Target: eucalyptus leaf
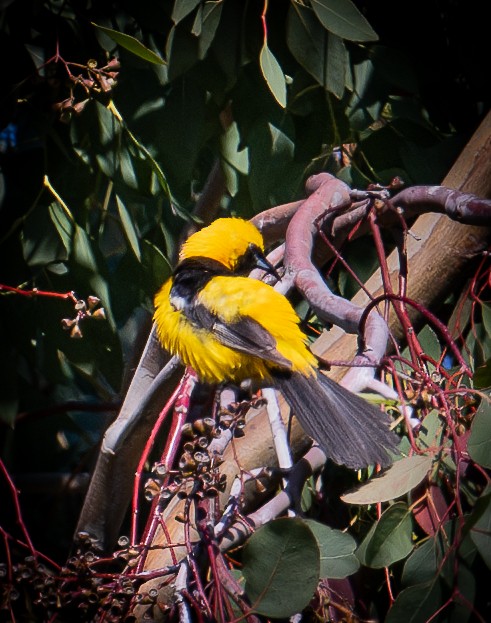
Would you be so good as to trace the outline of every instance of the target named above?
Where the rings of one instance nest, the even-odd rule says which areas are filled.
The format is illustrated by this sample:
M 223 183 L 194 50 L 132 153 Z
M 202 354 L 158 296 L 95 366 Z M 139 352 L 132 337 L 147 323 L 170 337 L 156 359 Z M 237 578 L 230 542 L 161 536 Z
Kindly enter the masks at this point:
M 393 563 L 406 557 L 413 550 L 412 535 L 412 520 L 411 513 L 406 504 L 399 502 L 388 507 L 379 520 L 373 524 L 367 535 L 359 547 L 356 553 L 361 563 L 368 567 L 377 568 L 388 567 Z
M 254 611 L 269 617 L 280 618 L 289 617 L 305 608 L 312 598 L 318 583 L 320 564 L 319 551 L 315 537 L 304 521 L 299 519 L 283 518 L 269 522 L 257 530 L 249 539 L 244 548 L 242 571 L 246 581 L 245 589 Z
M 230 165 L 238 171 L 244 174 L 249 173 L 249 153 L 247 147 L 241 146 L 241 140 L 238 127 L 236 122 L 233 122 L 221 136 L 220 139 L 221 153 L 224 160 Z
M 171 16 L 173 21 L 177 24 L 195 9 L 199 5 L 201 0 L 175 0 Z
M 490 338 L 491 336 L 491 306 L 487 304 L 483 304 L 481 308 L 481 312 L 484 326 L 487 333 Z
M 286 107 L 287 96 L 286 91 L 286 82 L 284 74 L 277 60 L 265 41 L 260 53 L 260 65 L 262 73 L 271 92 L 279 104 L 284 108 Z
M 489 569 L 491 569 L 491 487 L 488 487 L 488 489 L 482 497 L 483 505 L 482 503 L 483 508 L 480 508 L 480 516 L 474 524 L 470 532 L 471 538 L 484 561 Z
M 356 542 L 351 535 L 331 528 L 321 523 L 311 520 L 305 520 L 305 522 L 312 531 L 317 541 L 320 553 L 320 578 L 324 578 L 339 579 L 347 577 L 357 571 L 360 565 L 358 560 L 354 553 L 357 546 Z
M 448 623 L 467 623 L 468 620 L 474 621 L 473 613 L 470 605 L 474 604 L 476 593 L 476 576 L 474 572 L 463 565 L 459 565 L 457 573 L 456 584 L 458 588 L 460 598 L 454 599 L 450 607 L 447 619 Z
M 295 58 L 305 70 L 311 74 L 317 81 L 321 85 L 325 87 L 328 61 L 327 56 L 327 41 L 328 33 L 323 29 L 310 8 L 298 3 L 293 2 L 289 9 L 287 24 L 287 39 L 289 48 Z
M 418 338 L 421 345 L 426 355 L 438 362 L 441 356 L 441 346 L 438 338 L 435 332 L 429 325 L 425 325 L 423 329 L 418 333 Z
M 165 64 L 165 61 L 157 54 L 148 48 L 135 38 L 131 36 L 106 27 L 101 26 L 94 23 L 92 24 L 107 35 L 116 43 L 133 54 L 148 62 L 156 64 Z
M 285 132 L 286 128 L 276 126 L 270 123 L 265 124 L 263 119 L 257 121 L 249 135 L 247 143 L 249 148 L 250 169 L 247 181 L 254 208 L 264 207 L 264 197 L 268 197 L 268 201 L 275 205 L 286 202 L 300 183 L 303 173 L 301 166 L 295 161 L 294 154 L 295 144 L 290 136 Z
M 431 468 L 433 460 L 431 456 L 423 455 L 414 455 L 409 457 L 405 457 L 396 462 L 379 477 L 373 478 L 353 492 L 345 494 L 341 497 L 342 501 L 352 504 L 371 504 L 388 501 L 399 497 L 407 493 L 416 487 L 419 483 L 423 481 Z
M 102 274 L 101 267 L 98 263 L 96 256 L 96 248 L 92 241 L 83 228 L 76 225 L 74 231 L 72 259 L 80 269 L 81 267 L 86 276 L 87 282 L 90 288 L 89 294 L 95 294 L 101 301 L 105 311 L 106 317 L 112 328 L 115 327 L 114 317 L 111 310 L 109 288 L 106 280 Z
M 134 254 L 139 261 L 141 261 L 141 257 L 138 234 L 137 233 L 131 217 L 125 205 L 119 196 L 116 194 L 116 203 L 121 221 L 121 224 L 126 238 Z
M 92 248 L 92 244 L 87 234 L 80 226 L 75 225 L 73 244 L 73 249 L 74 259 L 78 265 L 93 273 L 97 273 L 98 271 L 97 262 Z
M 325 84 L 326 89 L 335 95 L 338 99 L 342 98 L 345 89 L 346 77 L 346 70 L 349 60 L 347 51 L 343 40 L 339 37 L 331 33 L 328 37 L 327 59 L 328 63 Z
M 467 449 L 469 454 L 472 459 L 482 466 L 487 468 L 491 468 L 491 405 L 489 400 L 483 399 L 474 417 L 471 428 L 471 432 L 467 444 Z
M 369 59 L 366 59 L 354 65 L 353 70 L 354 85 L 352 97 L 346 110 L 352 127 L 361 130 L 365 130 L 375 121 L 379 119 L 382 111 L 382 103 L 380 99 L 373 97 L 374 85 L 376 82 L 376 71 L 373 62 Z M 396 139 L 392 136 L 389 130 L 385 134 L 380 131 L 368 137 L 377 142 L 377 155 L 381 158 L 386 158 L 389 167 L 394 165 L 394 154 L 387 154 L 378 143 L 380 142 L 380 138 L 388 135 L 391 142 L 395 143 Z M 381 167 L 377 164 L 372 164 L 372 166 L 376 166 L 378 171 Z M 363 144 L 363 152 L 366 152 L 366 144 Z
M 120 151 L 120 162 L 119 164 L 122 177 L 127 186 L 137 191 L 138 187 L 138 177 L 136 172 L 134 163 L 133 158 L 130 152 L 127 148 L 122 148 Z
M 440 582 L 437 580 L 411 586 L 401 591 L 397 597 L 386 618 L 384 623 L 423 623 L 429 620 L 439 609 L 443 604 L 442 588 Z
M 379 38 L 365 18 L 351 0 L 311 0 L 312 6 L 319 20 L 325 28 L 334 34 L 346 40 L 360 42 L 376 41 Z
M 406 586 L 416 585 L 421 583 L 430 582 L 436 576 L 441 556 L 438 555 L 438 542 L 433 536 L 423 543 L 416 547 L 407 560 L 404 566 L 402 577 L 402 583 Z
M 166 44 L 166 53 L 168 61 L 168 72 L 169 80 L 173 81 L 193 67 L 199 59 L 199 39 L 181 24 L 175 24 L 172 28 L 168 36 Z
M 491 359 L 488 359 L 483 366 L 477 367 L 474 372 L 473 379 L 473 383 L 475 388 L 479 389 L 490 388 L 491 386 Z
M 141 247 L 142 263 L 145 269 L 145 275 L 148 282 L 148 291 L 154 293 L 162 284 L 164 280 L 170 276 L 171 270 L 171 266 L 169 261 L 158 247 L 144 238 L 141 242 Z
M 207 0 L 198 10 L 192 28 L 192 33 L 199 38 L 199 58 L 202 59 L 204 58 L 214 40 L 220 21 L 223 5 L 222 0 Z
M 287 24 L 287 39 L 290 50 L 296 59 L 316 80 L 319 84 L 339 98 L 343 95 L 346 81 L 346 73 L 349 61 L 347 50 L 343 40 L 323 29 L 310 8 L 293 2 L 289 10 Z
M 50 213 L 46 208 L 41 210 L 36 210 L 32 212 L 25 218 L 21 236 L 24 260 L 31 266 L 38 266 L 47 267 L 52 264 L 66 260 L 68 258 L 67 247 L 70 244 L 65 236 L 62 238 L 58 229 L 61 223 L 55 225 L 50 217 Z M 42 236 L 38 235 L 40 231 L 44 232 Z M 63 235 L 66 233 L 62 230 Z
M 435 409 L 428 414 L 423 420 L 418 434 L 417 441 L 418 447 L 424 450 L 428 450 L 434 453 L 438 453 L 443 444 L 446 443 L 444 439 L 445 429 L 445 424 L 438 411 Z
M 72 249 L 74 230 L 73 216 L 67 214 L 63 207 L 58 202 L 54 201 L 49 205 L 49 215 L 56 229 L 66 251 L 68 255 Z

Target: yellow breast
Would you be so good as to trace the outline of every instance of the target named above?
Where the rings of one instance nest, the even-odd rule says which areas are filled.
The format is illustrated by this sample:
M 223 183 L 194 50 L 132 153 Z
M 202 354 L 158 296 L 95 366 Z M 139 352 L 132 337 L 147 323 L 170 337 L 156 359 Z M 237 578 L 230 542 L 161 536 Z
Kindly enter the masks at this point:
M 226 277 L 220 276 L 212 279 L 201 291 L 198 296 L 199 303 L 204 305 L 224 322 L 232 323 L 245 316 L 252 318 L 262 325 L 276 340 L 277 350 L 292 363 L 292 370 L 308 375 L 312 374 L 316 364 L 315 358 L 305 346 L 305 337 L 298 325 L 298 317 L 286 298 L 264 283 L 244 277 Z M 237 382 L 250 378 L 260 381 L 270 380 L 272 365 L 257 357 L 241 353 L 221 344 L 215 337 L 212 332 L 195 326 L 179 311 L 173 309 L 169 301 L 169 293 L 173 282 L 169 279 L 155 297 L 156 312 L 154 317 L 157 325 L 158 336 L 164 347 L 174 354 L 178 354 L 184 363 L 192 367 L 203 381 L 217 383 L 228 381 Z

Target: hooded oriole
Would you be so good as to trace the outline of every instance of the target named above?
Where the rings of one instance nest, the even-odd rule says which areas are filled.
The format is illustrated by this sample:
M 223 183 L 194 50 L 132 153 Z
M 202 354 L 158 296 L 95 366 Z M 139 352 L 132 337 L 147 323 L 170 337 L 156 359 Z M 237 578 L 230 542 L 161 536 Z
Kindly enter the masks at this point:
M 375 463 L 386 465 L 391 461 L 386 450 L 395 450 L 398 438 L 389 430 L 386 415 L 369 403 L 342 387 L 318 371 L 316 359 L 306 346 L 306 338 L 299 327 L 299 318 L 288 300 L 281 294 L 263 282 L 243 276 L 256 265 L 274 273 L 274 267 L 265 259 L 262 235 L 252 223 L 238 218 L 222 218 L 194 234 L 184 243 L 177 268 L 155 297 L 155 320 L 160 341 L 166 350 L 178 355 L 185 364 L 192 367 L 202 381 L 210 383 L 241 382 L 246 379 L 274 385 L 281 391 L 307 433 L 316 440 L 327 456 L 335 462 L 356 469 Z

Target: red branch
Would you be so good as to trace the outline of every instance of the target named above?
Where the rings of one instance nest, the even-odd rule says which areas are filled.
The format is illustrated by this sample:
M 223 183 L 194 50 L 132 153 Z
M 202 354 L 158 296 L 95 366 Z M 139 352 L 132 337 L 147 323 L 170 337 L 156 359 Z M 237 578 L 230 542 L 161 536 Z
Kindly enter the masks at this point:
M 31 290 L 25 290 L 20 288 L 4 285 L 6 284 L 0 284 L 0 292 L 4 291 L 13 293 L 28 297 L 34 297 L 39 296 L 53 298 L 58 298 L 66 300 L 70 300 L 74 303 L 79 302 L 74 292 L 60 293 L 38 290 L 36 287 Z
M 463 371 L 468 375 L 472 377 L 472 372 L 468 367 L 451 336 L 446 325 L 437 318 L 428 310 L 417 302 L 409 298 L 392 293 L 386 293 L 373 299 L 364 310 L 359 322 L 360 331 L 360 335 L 364 334 L 365 323 L 372 308 L 387 299 L 399 301 L 409 305 L 416 309 L 419 313 L 427 318 L 430 323 L 436 326 L 444 338 L 452 352 L 461 366 Z

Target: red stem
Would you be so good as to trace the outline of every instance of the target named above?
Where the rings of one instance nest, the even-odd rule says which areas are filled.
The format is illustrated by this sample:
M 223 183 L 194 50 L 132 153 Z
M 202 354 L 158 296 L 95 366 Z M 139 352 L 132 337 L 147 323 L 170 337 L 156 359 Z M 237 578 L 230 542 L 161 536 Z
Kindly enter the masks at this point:
M 17 522 L 19 525 L 26 541 L 28 548 L 33 556 L 37 559 L 38 554 L 33 545 L 23 519 L 17 490 L 2 460 L 0 458 L 0 470 L 2 471 L 9 488 L 11 492 L 14 504 Z
M 426 308 L 410 298 L 387 292 L 377 297 L 370 302 L 364 310 L 359 323 L 359 331 L 362 336 L 364 330 L 367 318 L 372 308 L 386 299 L 400 301 L 413 307 L 420 313 L 428 319 L 432 324 L 436 326 L 442 335 L 465 373 L 472 378 L 472 372 L 468 367 L 451 336 L 447 327 Z
M 38 290 L 36 287 L 31 290 L 24 290 L 20 288 L 4 285 L 6 284 L 0 284 L 0 292 L 4 291 L 13 293 L 29 297 L 37 296 L 41 296 L 53 298 L 60 298 L 65 300 L 69 299 L 76 303 L 78 300 L 75 295 L 74 292 L 60 293 Z
M 267 46 L 267 33 L 266 14 L 268 6 L 268 0 L 264 0 L 263 10 L 262 11 L 261 18 L 263 30 L 264 40 L 263 44 Z
M 136 471 L 134 484 L 132 504 L 131 543 L 134 546 L 137 542 L 137 524 L 139 497 L 139 492 L 142 472 L 147 459 L 153 447 L 157 435 L 171 408 L 179 393 L 184 382 L 184 377 L 160 413 L 152 430 L 141 457 Z
M 181 429 L 187 418 L 189 407 L 189 401 L 193 386 L 197 379 L 196 375 L 192 369 L 188 368 L 186 372 L 169 402 L 174 403 L 174 410 L 173 417 L 165 446 L 160 459 L 162 464 L 166 467 L 167 471 L 171 470 L 179 445 L 181 438 Z M 151 517 L 144 531 L 142 541 L 144 548 L 135 572 L 141 571 L 145 562 L 148 546 L 154 539 L 158 526 L 163 524 L 160 517 L 161 510 L 159 503 L 159 497 L 155 496 L 152 506 Z M 148 442 L 142 460 L 147 457 L 151 447 L 147 450 Z M 163 487 L 167 484 L 168 478 L 164 478 Z M 138 490 L 137 483 L 135 482 L 135 494 Z M 135 506 L 133 512 L 135 512 Z

